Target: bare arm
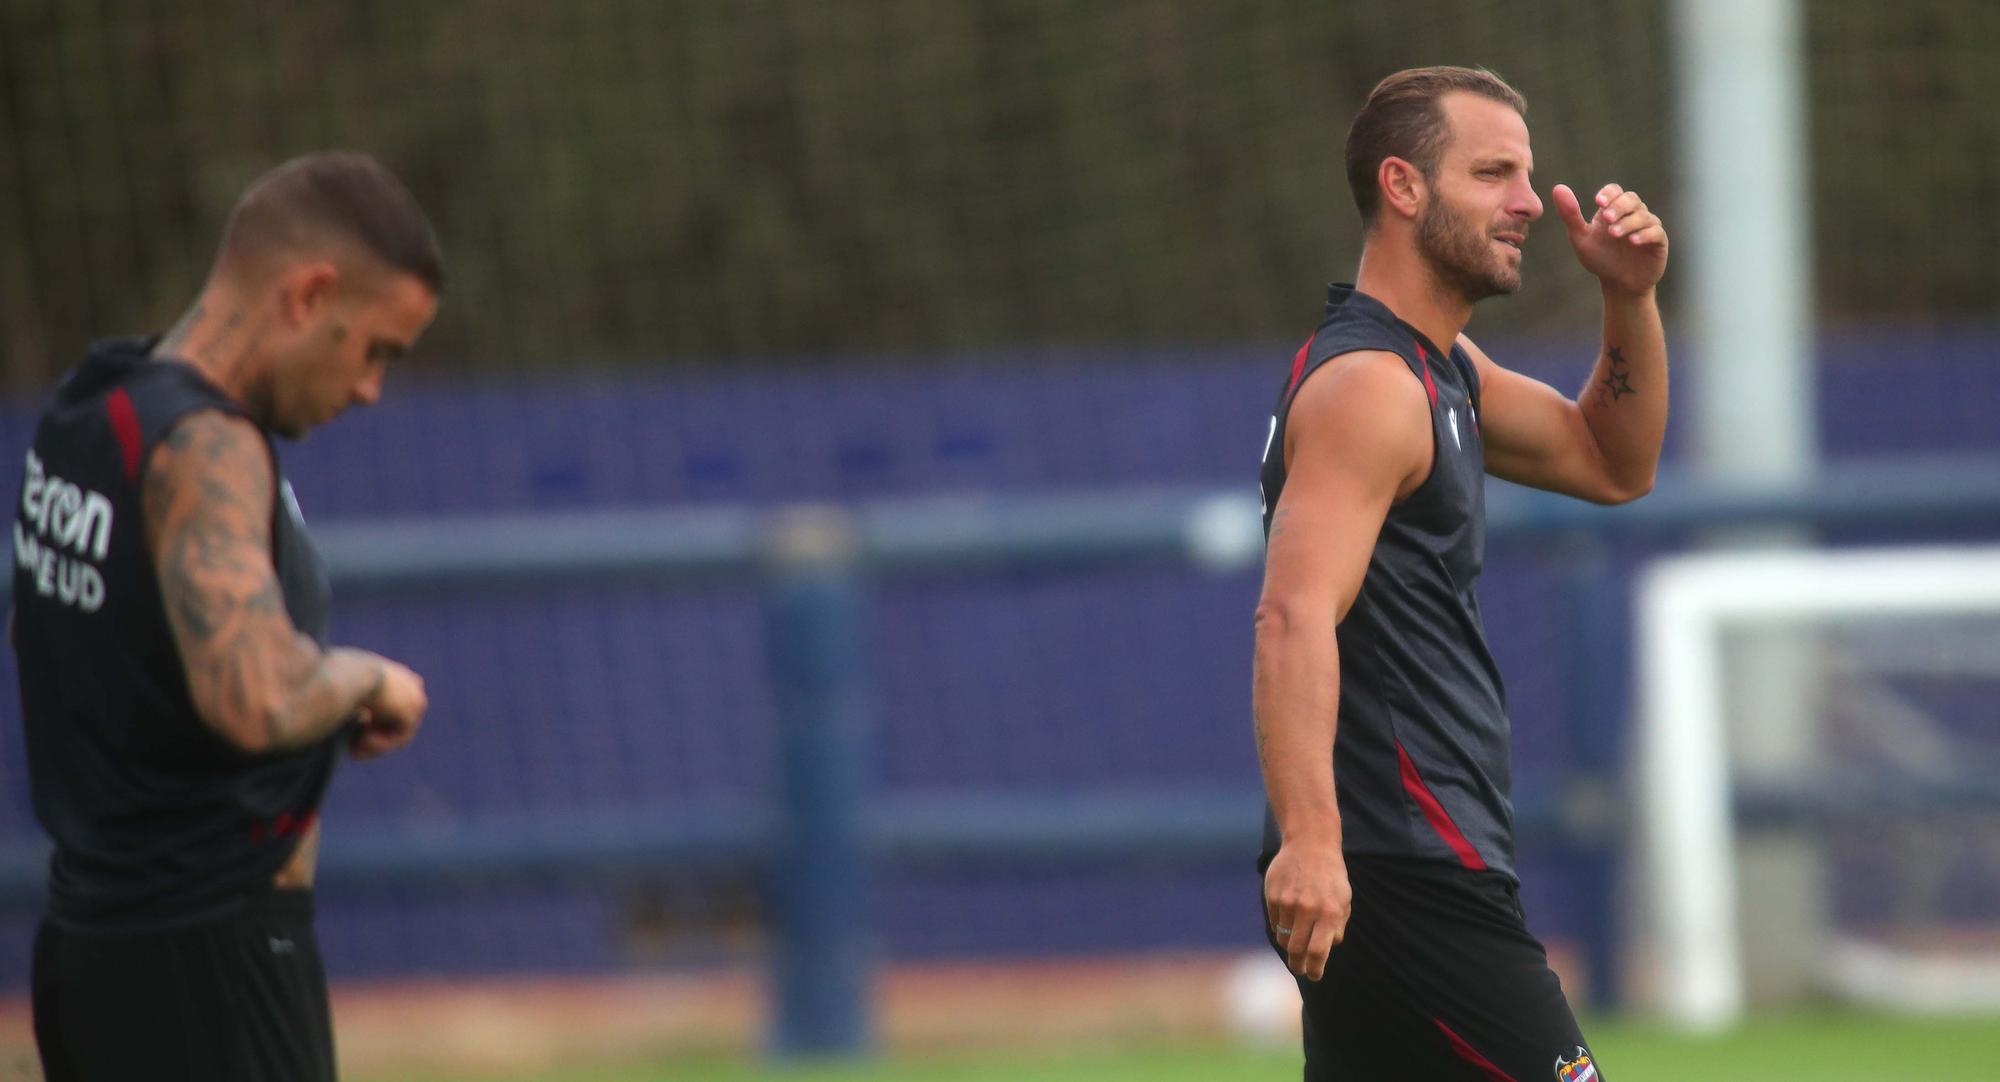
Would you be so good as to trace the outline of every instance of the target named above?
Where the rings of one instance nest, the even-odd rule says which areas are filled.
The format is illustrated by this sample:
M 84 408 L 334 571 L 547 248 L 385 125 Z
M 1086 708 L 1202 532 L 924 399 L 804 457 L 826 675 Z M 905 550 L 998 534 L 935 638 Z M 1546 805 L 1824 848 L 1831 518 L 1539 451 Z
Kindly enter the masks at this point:
M 1600 279 L 1604 301 L 1602 347 L 1588 382 L 1574 401 L 1545 384 L 1498 366 L 1463 335 L 1459 340 L 1478 367 L 1488 472 L 1504 479 L 1601 503 L 1623 503 L 1650 492 L 1667 424 L 1668 390 L 1666 345 L 1654 290 L 1668 259 L 1665 228 L 1636 195 L 1609 184 L 1596 195 L 1597 213 L 1586 222 L 1568 189 L 1560 186 L 1554 199 L 1580 261 Z
M 323 650 L 293 625 L 285 609 L 269 546 L 274 477 L 262 438 L 249 421 L 215 412 L 200 412 L 181 420 L 156 448 L 144 474 L 143 504 L 147 535 L 172 632 L 182 658 L 194 707 L 205 722 L 237 748 L 253 753 L 306 747 L 326 739 L 383 689 L 392 664 L 369 652 L 349 649 Z
M 1284 449 L 1288 473 L 1270 531 L 1263 588 L 1256 616 L 1253 703 L 1260 766 L 1282 837 L 1281 849 L 1265 875 L 1267 911 L 1294 972 L 1318 980 L 1328 952 L 1343 936 L 1350 898 L 1341 850 L 1341 828 L 1332 769 L 1339 696 L 1337 625 L 1357 598 L 1381 526 L 1392 502 L 1414 489 L 1428 471 L 1431 453 L 1430 421 L 1424 393 L 1400 358 L 1391 353 L 1363 353 L 1337 359 L 1303 385 L 1289 413 Z

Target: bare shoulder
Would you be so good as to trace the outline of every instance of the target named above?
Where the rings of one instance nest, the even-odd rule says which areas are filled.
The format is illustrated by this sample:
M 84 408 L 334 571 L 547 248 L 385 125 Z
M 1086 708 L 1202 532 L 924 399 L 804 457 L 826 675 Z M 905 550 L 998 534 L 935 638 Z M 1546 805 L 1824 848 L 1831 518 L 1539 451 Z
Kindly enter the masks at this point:
M 152 450 L 142 474 L 142 509 L 150 546 L 162 561 L 183 551 L 191 540 L 208 549 L 227 540 L 268 547 L 268 522 L 275 481 L 268 451 L 261 433 L 248 419 L 215 410 L 202 410 L 180 418 Z
M 147 519 L 153 522 L 180 497 L 204 488 L 212 495 L 221 490 L 253 498 L 270 499 L 274 482 L 268 451 L 261 433 L 249 420 L 213 409 L 194 412 L 180 418 L 155 446 L 144 467 L 142 486 Z
M 1402 357 L 1390 351 L 1357 351 L 1329 360 L 1304 381 L 1292 403 L 1286 421 L 1288 455 L 1303 441 L 1344 449 L 1378 451 L 1397 459 L 1428 451 L 1430 428 L 1426 394 Z
M 1377 409 L 1401 399 L 1412 399 L 1421 407 L 1425 401 L 1421 387 L 1400 355 L 1390 351 L 1367 350 L 1347 353 L 1330 359 L 1312 372 L 1297 391 L 1291 407 L 1293 417 L 1303 410 L 1314 413 L 1328 410 Z
M 186 458 L 201 462 L 224 462 L 234 459 L 255 460 L 268 475 L 268 456 L 262 435 L 254 424 L 246 418 L 214 408 L 205 408 L 189 413 L 179 419 L 162 438 L 154 453 L 164 458 Z

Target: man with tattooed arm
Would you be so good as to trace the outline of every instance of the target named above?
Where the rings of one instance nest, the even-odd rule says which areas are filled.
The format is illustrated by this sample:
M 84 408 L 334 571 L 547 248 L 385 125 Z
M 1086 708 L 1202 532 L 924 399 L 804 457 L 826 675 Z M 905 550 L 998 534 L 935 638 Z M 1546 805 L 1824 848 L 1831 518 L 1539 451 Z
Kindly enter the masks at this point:
M 275 456 L 271 436 L 295 437 L 381 395 L 386 365 L 410 350 L 435 313 L 444 276 L 436 238 L 422 210 L 396 177 L 364 155 L 326 152 L 292 161 L 256 181 L 233 207 L 212 270 L 196 302 L 165 338 L 101 341 L 59 387 L 37 427 L 15 520 L 13 644 L 18 656 L 33 807 L 54 842 L 46 913 L 35 944 L 32 986 L 35 1038 L 50 1082 L 316 1082 L 335 1078 L 331 1028 L 311 903 L 319 808 L 341 748 L 362 759 L 399 749 L 413 738 L 427 706 L 422 680 L 406 666 L 364 650 L 326 645 L 327 578 Z
M 1626 502 L 1650 491 L 1666 423 L 1666 348 L 1654 293 L 1669 253 L 1665 229 L 1636 193 L 1608 183 L 1585 206 L 1562 184 L 1550 196 L 1577 260 L 1600 281 L 1603 341 L 1592 376 L 1576 400 L 1497 364 L 1462 333 L 1476 302 L 1520 287 L 1521 246 L 1544 207 L 1533 186 L 1525 101 L 1494 74 L 1471 68 L 1424 68 L 1394 73 L 1376 87 L 1347 133 L 1346 172 L 1366 234 L 1355 284 L 1332 286 L 1325 317 L 1293 359 L 1267 438 L 1262 474 L 1268 558 L 1256 622 L 1253 715 L 1269 806 L 1262 857 L 1266 932 L 1297 978 L 1304 1001 L 1305 1078 L 1599 1079 L 1599 1071 L 1538 941 L 1526 930 L 1513 863 L 1508 724 L 1499 675 L 1485 643 L 1474 589 L 1484 556 L 1484 474 L 1601 503 Z

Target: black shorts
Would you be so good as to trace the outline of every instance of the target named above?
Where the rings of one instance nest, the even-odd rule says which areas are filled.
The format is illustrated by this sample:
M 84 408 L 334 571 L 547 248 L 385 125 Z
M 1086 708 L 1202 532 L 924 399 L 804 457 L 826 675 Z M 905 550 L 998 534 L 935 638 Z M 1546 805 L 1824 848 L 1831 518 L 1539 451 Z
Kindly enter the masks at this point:
M 1345 859 L 1354 901 L 1344 940 L 1332 950 L 1321 981 L 1297 980 L 1303 1000 L 1305 1080 L 1315 1082 L 1396 1078 L 1530 1082 L 1602 1082 L 1598 1070 L 1541 944 L 1527 931 L 1515 881 L 1499 872 L 1469 870 L 1440 862 L 1384 856 L 1350 855 Z
M 331 1028 L 323 966 L 313 930 L 312 898 L 304 892 L 273 891 L 256 899 L 248 910 L 220 921 L 167 932 L 82 932 L 43 922 L 35 943 L 32 985 L 34 1034 L 48 1082 L 333 1082 L 335 1074 Z

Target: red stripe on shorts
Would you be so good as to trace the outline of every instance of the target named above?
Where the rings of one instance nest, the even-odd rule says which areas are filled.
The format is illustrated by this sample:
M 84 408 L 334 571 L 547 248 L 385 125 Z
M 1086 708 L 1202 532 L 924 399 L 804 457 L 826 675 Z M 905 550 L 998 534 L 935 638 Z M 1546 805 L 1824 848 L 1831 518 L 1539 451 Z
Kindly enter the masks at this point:
M 1489 1061 L 1441 1020 L 1433 1019 L 1434 1023 L 1447 1039 L 1453 1052 L 1462 1059 L 1482 1071 L 1491 1082 L 1516 1082 L 1512 1077 Z

